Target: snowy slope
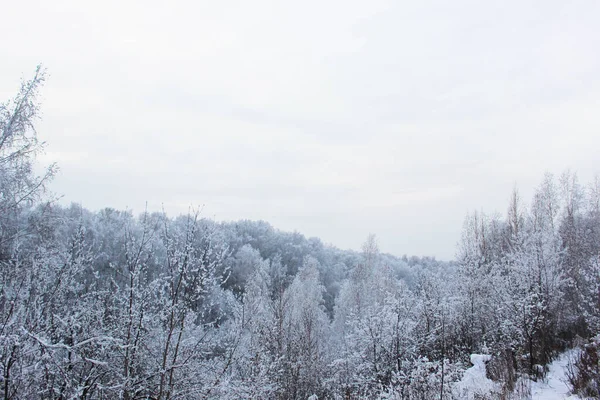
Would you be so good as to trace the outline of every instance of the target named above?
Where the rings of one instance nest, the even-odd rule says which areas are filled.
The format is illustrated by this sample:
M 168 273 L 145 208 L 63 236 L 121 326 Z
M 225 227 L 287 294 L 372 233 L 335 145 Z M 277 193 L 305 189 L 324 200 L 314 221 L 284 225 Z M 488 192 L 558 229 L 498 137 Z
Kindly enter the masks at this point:
M 581 400 L 578 396 L 569 394 L 570 388 L 567 382 L 566 372 L 569 361 L 575 357 L 577 350 L 571 350 L 564 353 L 549 365 L 549 370 L 544 381 L 534 382 L 529 382 L 525 385 L 531 388 L 531 400 Z M 471 359 L 472 367 L 466 370 L 464 375 L 461 381 L 457 382 L 454 388 L 454 394 L 456 398 L 467 400 L 471 400 L 483 398 L 498 398 L 500 391 L 499 385 L 486 377 L 486 368 L 485 364 L 490 360 L 490 356 L 472 354 Z
M 572 350 L 564 353 L 557 359 L 549 365 L 549 371 L 544 382 L 533 382 L 531 387 L 532 393 L 532 400 L 562 400 L 566 399 L 571 400 L 579 400 L 580 398 L 574 395 L 569 395 L 570 388 L 567 382 L 566 371 L 569 360 L 574 358 L 576 350 Z

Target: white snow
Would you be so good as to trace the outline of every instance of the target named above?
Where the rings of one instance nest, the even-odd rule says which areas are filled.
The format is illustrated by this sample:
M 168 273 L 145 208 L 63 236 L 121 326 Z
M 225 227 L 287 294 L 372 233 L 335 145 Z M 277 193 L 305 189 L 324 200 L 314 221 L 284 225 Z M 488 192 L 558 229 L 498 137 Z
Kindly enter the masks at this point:
M 484 398 L 488 395 L 495 393 L 499 390 L 499 385 L 486 377 L 486 363 L 491 359 L 491 355 L 484 355 L 472 354 L 470 357 L 473 366 L 466 370 L 461 380 L 455 385 L 454 390 L 456 396 L 461 399 L 470 400 L 480 398 Z
M 532 396 L 532 400 L 579 400 L 578 396 L 569 394 L 570 388 L 567 382 L 566 372 L 569 361 L 574 358 L 577 353 L 577 350 L 571 350 L 564 353 L 557 359 L 549 365 L 549 370 L 544 381 L 532 382 L 531 390 Z
M 544 380 L 536 382 L 530 382 L 526 379 L 525 385 L 531 387 L 531 400 L 581 400 L 578 396 L 570 394 L 570 387 L 567 382 L 566 372 L 569 361 L 575 358 L 578 350 L 571 350 L 562 354 L 553 362 L 548 366 L 549 370 Z M 486 364 L 492 356 L 486 355 L 471 354 L 471 360 L 472 366 L 466 370 L 461 380 L 454 385 L 453 391 L 456 397 L 461 399 L 470 400 L 481 398 L 495 398 L 500 392 L 500 388 L 499 384 L 494 382 L 486 377 Z

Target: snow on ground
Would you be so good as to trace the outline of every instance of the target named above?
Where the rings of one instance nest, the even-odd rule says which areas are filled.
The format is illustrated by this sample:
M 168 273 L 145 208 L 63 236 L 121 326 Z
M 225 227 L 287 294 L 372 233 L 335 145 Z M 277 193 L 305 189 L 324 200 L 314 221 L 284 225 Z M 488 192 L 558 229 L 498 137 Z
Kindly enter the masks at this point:
M 569 361 L 574 358 L 576 354 L 576 350 L 572 350 L 564 353 L 562 355 L 549 365 L 549 370 L 544 381 L 533 382 L 531 388 L 532 400 L 579 400 L 580 398 L 574 395 L 569 395 L 570 388 L 567 382 L 566 372 Z
M 492 357 L 488 355 L 484 355 L 472 354 L 470 358 L 473 366 L 467 369 L 464 374 L 462 379 L 455 385 L 454 390 L 455 395 L 460 399 L 471 400 L 479 398 L 484 398 L 499 389 L 498 385 L 486 377 L 486 364 Z
M 531 400 L 580 400 L 579 396 L 569 395 L 570 387 L 567 382 L 566 372 L 569 361 L 575 358 L 578 350 L 571 350 L 562 354 L 553 362 L 548 366 L 549 370 L 544 381 L 532 382 L 527 381 L 525 385 L 531 388 Z M 486 364 L 490 359 L 490 355 L 482 355 L 472 354 L 471 359 L 472 367 L 468 368 L 465 372 L 462 379 L 454 386 L 454 393 L 457 398 L 467 400 L 471 400 L 481 398 L 495 398 L 500 392 L 500 386 L 486 377 Z

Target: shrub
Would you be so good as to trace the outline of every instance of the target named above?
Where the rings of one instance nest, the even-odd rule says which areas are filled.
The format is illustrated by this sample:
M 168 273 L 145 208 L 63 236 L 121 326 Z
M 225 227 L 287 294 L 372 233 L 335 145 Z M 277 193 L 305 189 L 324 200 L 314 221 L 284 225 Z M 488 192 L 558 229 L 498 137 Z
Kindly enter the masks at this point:
M 584 398 L 600 399 L 600 334 L 589 343 L 583 346 L 582 351 L 578 354 L 573 362 L 569 364 L 567 371 L 567 377 L 570 384 L 572 386 L 573 392 Z

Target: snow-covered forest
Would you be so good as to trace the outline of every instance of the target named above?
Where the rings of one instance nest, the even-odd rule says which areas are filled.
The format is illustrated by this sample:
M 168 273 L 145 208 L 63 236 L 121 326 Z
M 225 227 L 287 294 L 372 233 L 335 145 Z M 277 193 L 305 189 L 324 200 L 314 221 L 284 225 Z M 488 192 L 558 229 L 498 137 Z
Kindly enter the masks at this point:
M 466 216 L 455 262 L 441 262 L 433 258 L 397 257 L 379 252 L 375 234 L 366 238 L 361 252 L 341 250 L 300 234 L 279 231 L 264 221 L 215 222 L 194 208 L 185 216 L 168 216 L 163 212 L 134 213 L 107 208 L 95 213 L 77 205 L 61 206 L 49 189 L 56 168 L 53 164 L 40 174 L 35 166 L 43 145 L 34 128 L 39 113 L 38 93 L 46 77 L 40 68 L 32 80 L 24 82 L 17 96 L 0 107 L 0 391 L 4 399 L 310 399 L 398 399 L 529 398 L 531 380 L 543 380 L 547 367 L 560 352 L 591 339 L 600 332 L 600 180 L 579 183 L 575 172 L 543 177 L 532 199 L 521 198 L 515 189 L 503 215 L 475 212 Z M 478 397 L 464 381 L 471 359 L 487 361 L 488 397 Z

